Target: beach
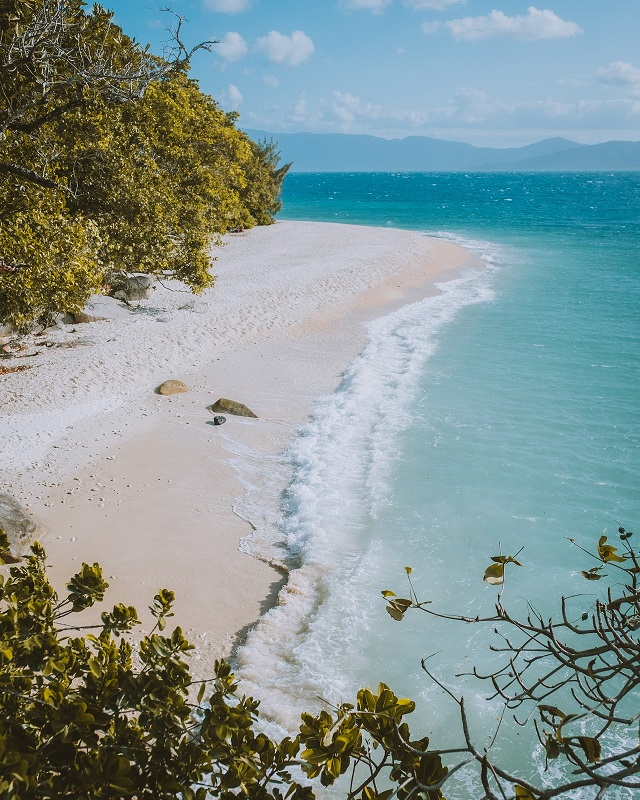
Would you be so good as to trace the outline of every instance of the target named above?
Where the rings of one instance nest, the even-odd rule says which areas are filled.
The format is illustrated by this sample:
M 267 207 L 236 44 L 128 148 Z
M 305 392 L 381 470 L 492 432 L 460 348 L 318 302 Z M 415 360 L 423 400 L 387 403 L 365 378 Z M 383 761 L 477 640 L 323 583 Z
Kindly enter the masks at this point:
M 214 249 L 216 286 L 195 297 L 176 282 L 162 280 L 150 298 L 133 309 L 119 304 L 114 318 L 52 328 L 27 338 L 24 359 L 14 361 L 31 369 L 0 376 L 2 453 L 0 475 L 1 484 L 35 515 L 47 531 L 42 537 L 53 583 L 59 591 L 82 562 L 99 562 L 110 585 L 105 602 L 135 605 L 147 627 L 151 618 L 145 609 L 161 586 L 176 592 L 175 621 L 195 643 L 194 672 L 206 674 L 214 657 L 229 655 L 262 614 L 275 603 L 287 576 L 287 554 L 278 540 L 277 519 L 281 496 L 291 476 L 286 450 L 319 397 L 334 390 L 345 369 L 366 343 L 366 322 L 438 291 L 437 284 L 457 276 L 465 266 L 476 266 L 471 255 L 458 245 L 399 229 L 312 222 L 280 222 L 272 226 L 228 235 L 222 248 Z M 222 396 L 245 403 L 258 419 L 227 415 L 225 425 L 214 425 L 209 406 Z M 154 390 L 167 379 L 181 380 L 190 388 L 187 392 L 163 397 Z

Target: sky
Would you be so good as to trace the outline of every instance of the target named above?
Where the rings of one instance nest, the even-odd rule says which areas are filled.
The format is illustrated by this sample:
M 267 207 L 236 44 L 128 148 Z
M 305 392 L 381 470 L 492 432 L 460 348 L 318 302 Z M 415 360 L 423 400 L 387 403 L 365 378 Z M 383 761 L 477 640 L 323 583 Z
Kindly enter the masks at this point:
M 191 76 L 227 111 L 238 111 L 240 127 L 270 132 L 358 133 L 392 138 L 419 135 L 497 147 L 520 146 L 557 135 L 586 144 L 612 140 L 640 140 L 640 0 L 543 0 L 537 6 L 526 0 L 200 0 L 170 0 L 172 11 L 185 18 L 182 33 L 187 45 L 217 39 L 210 52 L 201 52 L 193 58 Z M 126 33 L 160 54 L 176 17 L 159 9 L 169 4 L 161 0 L 102 0 Z

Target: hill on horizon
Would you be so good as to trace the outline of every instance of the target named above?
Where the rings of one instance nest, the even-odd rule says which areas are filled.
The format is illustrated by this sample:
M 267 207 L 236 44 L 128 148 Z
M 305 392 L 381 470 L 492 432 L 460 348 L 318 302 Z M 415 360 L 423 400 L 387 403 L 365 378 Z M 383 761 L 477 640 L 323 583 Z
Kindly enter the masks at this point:
M 400 139 L 386 139 L 369 135 L 342 134 L 292 133 L 275 134 L 260 130 L 244 129 L 252 139 L 272 139 L 277 142 L 283 162 L 292 162 L 291 172 L 420 172 L 445 171 L 640 171 L 640 142 L 613 141 L 592 145 L 585 145 L 560 137 L 549 138 L 523 147 L 511 148 L 478 147 L 473 145 L 423 136 L 411 136 Z

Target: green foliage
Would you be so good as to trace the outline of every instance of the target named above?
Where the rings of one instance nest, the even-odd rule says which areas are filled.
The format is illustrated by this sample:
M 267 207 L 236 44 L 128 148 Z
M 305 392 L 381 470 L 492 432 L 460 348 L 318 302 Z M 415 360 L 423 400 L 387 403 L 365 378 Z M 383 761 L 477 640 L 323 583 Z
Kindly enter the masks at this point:
M 254 223 L 258 225 L 266 225 L 274 223 L 275 215 L 281 210 L 280 195 L 283 181 L 291 166 L 290 162 L 279 167 L 280 158 L 275 141 L 265 141 L 258 142 L 247 140 L 251 148 L 251 157 L 246 164 L 246 184 L 240 195 Z
M 0 578 L 0 796 L 16 798 L 76 798 L 279 797 L 277 785 L 282 778 L 292 785 L 288 797 L 304 799 L 309 791 L 288 780 L 284 768 L 295 758 L 299 744 L 290 740 L 277 743 L 254 731 L 257 704 L 249 698 L 237 698 L 235 681 L 227 663 L 215 662 L 215 679 L 201 687 L 198 712 L 189 699 L 194 687 L 184 657 L 192 648 L 178 627 L 168 637 L 159 633 L 171 612 L 172 592 L 160 591 L 151 608 L 158 621 L 155 629 L 141 640 L 135 652 L 123 635 L 138 622 L 134 609 L 119 605 L 104 614 L 96 632 L 81 636 L 70 618 L 102 599 L 106 586 L 99 565 L 85 565 L 67 584 L 68 595 L 60 600 L 46 578 L 44 550 L 36 544 L 23 565 L 12 567 L 9 576 Z M 203 704 L 206 685 L 212 692 Z
M 324 787 L 336 786 L 348 800 L 443 799 L 443 788 L 457 769 L 475 763 L 478 767 L 478 797 L 494 800 L 497 796 L 534 800 L 563 796 L 577 788 L 595 787 L 599 798 L 612 786 L 636 788 L 640 765 L 637 746 L 615 738 L 605 746 L 601 736 L 638 725 L 630 699 L 640 684 L 640 646 L 636 632 L 640 626 L 639 557 L 628 542 L 632 534 L 621 528 L 622 555 L 601 539 L 595 553 L 588 554 L 625 578 L 578 623 L 569 620 L 565 599 L 561 621 L 543 620 L 533 609 L 524 621 L 510 616 L 501 601 L 505 580 L 500 584 L 495 616 L 484 619 L 439 615 L 417 598 L 409 567 L 410 598 L 406 602 L 387 590 L 383 594 L 400 620 L 410 608 L 468 623 L 502 623 L 527 634 L 519 645 L 503 637 L 508 663 L 486 676 L 506 710 L 533 704 L 535 727 L 548 760 L 562 758 L 574 771 L 563 784 L 541 788 L 493 762 L 490 748 L 476 748 L 471 737 L 463 700 L 422 668 L 460 706 L 462 743 L 459 747 L 441 751 L 432 747 L 427 737 L 412 740 L 405 717 L 414 711 L 414 702 L 395 695 L 385 684 L 359 691 L 355 703 L 303 716 L 299 736 L 275 741 L 260 730 L 258 702 L 240 694 L 229 664 L 220 660 L 213 665 L 213 679 L 193 682 L 186 659 L 192 647 L 178 626 L 168 636 L 162 633 L 172 613 L 173 592 L 159 590 L 150 608 L 157 624 L 134 648 L 127 636 L 139 621 L 134 608 L 118 604 L 84 635 L 75 617 L 102 600 L 107 587 L 98 564 L 82 566 L 66 585 L 67 593 L 61 600 L 47 580 L 44 549 L 36 543 L 25 561 L 0 577 L 0 797 L 87 800 L 94 798 L 143 798 L 313 800 L 315 779 Z M 553 695 L 576 706 L 570 713 L 544 701 Z M 513 557 L 495 556 L 494 564 L 523 566 Z M 6 537 L 0 530 L 0 553 L 7 549 Z
M 355 707 L 345 703 L 337 709 L 336 718 L 324 710 L 316 717 L 303 713 L 300 739 L 307 749 L 301 753 L 306 762 L 303 769 L 310 778 L 320 777 L 323 786 L 331 786 L 343 774 L 352 771 L 351 787 L 360 767 L 361 772 L 361 784 L 349 791 L 349 797 L 361 797 L 365 800 L 386 800 L 395 794 L 402 800 L 419 792 L 430 800 L 442 800 L 440 788 L 449 771 L 443 765 L 439 754 L 429 751 L 429 738 L 410 741 L 409 727 L 402 717 L 414 711 L 415 705 L 411 700 L 398 698 L 386 685 L 380 683 L 376 694 L 369 689 L 361 689 L 358 693 Z M 394 789 L 379 790 L 376 783 L 396 784 Z M 376 761 L 372 756 L 372 750 L 379 750 L 382 754 Z
M 56 136 L 65 143 L 60 169 L 72 191 L 69 208 L 72 215 L 81 214 L 94 220 L 103 238 L 98 258 L 107 277 L 121 271 L 161 274 L 167 272 L 199 291 L 214 283 L 210 273 L 210 246 L 231 227 L 251 224 L 251 220 L 240 199 L 238 187 L 245 184 L 244 164 L 252 157 L 249 144 L 210 97 L 204 95 L 184 73 L 176 72 L 163 81 L 151 84 L 142 99 L 134 104 L 111 106 L 102 103 L 85 112 L 71 131 L 60 124 Z
M 258 798 L 262 800 L 313 800 L 313 788 L 301 783 L 303 773 L 327 786 L 351 769 L 353 775 L 348 797 L 360 800 L 388 800 L 394 789 L 379 789 L 380 780 L 395 788 L 401 800 L 419 792 L 431 800 L 442 798 L 437 786 L 447 774 L 438 755 L 428 751 L 428 739 L 411 742 L 404 716 L 413 711 L 413 703 L 397 697 L 381 683 L 376 694 L 366 688 L 358 693 L 356 706 L 342 705 L 335 714 L 304 715 L 300 736 L 276 741 L 258 730 L 258 702 L 237 692 L 237 683 L 227 662 L 216 661 L 212 681 L 193 682 L 186 659 L 192 648 L 179 627 L 163 636 L 166 620 L 172 616 L 173 592 L 160 590 L 150 606 L 156 627 L 134 647 L 126 637 L 138 621 L 135 609 L 118 604 L 83 636 L 77 615 L 102 600 L 107 587 L 98 564 L 84 564 L 66 585 L 67 596 L 60 598 L 47 580 L 44 549 L 36 543 L 25 561 L 0 577 L 0 797 L 24 800 L 32 798 L 82 800 L 127 798 L 204 800 L 208 798 Z M 8 545 L 0 530 L 0 552 Z M 291 769 L 298 769 L 301 779 L 294 778 Z
M 0 213 L 2 220 L 0 227 L 0 322 L 9 322 L 18 330 L 25 328 L 37 318 L 49 323 L 58 311 L 80 311 L 89 296 L 101 287 L 103 278 L 98 259 L 100 239 L 95 223 L 80 216 L 71 217 L 68 213 L 61 193 L 35 186 L 21 187 L 21 192 L 9 199 L 0 184 Z
M 56 312 L 76 311 L 116 273 L 137 272 L 171 275 L 197 292 L 212 285 L 210 249 L 228 229 L 271 223 L 279 205 L 278 194 L 288 166 L 280 167 L 274 144 L 256 145 L 234 126 L 235 116 L 226 114 L 187 75 L 190 55 L 175 32 L 176 58 L 170 62 L 152 55 L 129 38 L 112 21 L 113 14 L 96 5 L 89 11 L 81 0 L 1 0 L 0 5 L 0 239 L 0 320 L 23 329 L 38 318 L 48 322 Z

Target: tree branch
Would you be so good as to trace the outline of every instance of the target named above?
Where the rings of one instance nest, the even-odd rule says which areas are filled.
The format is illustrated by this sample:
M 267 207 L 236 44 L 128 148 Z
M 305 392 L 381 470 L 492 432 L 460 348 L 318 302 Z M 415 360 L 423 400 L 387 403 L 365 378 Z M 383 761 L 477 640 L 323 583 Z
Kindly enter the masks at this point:
M 66 187 L 27 168 L 14 164 L 0 162 L 0 174 L 11 174 L 42 187 L 46 188 L 69 191 Z

